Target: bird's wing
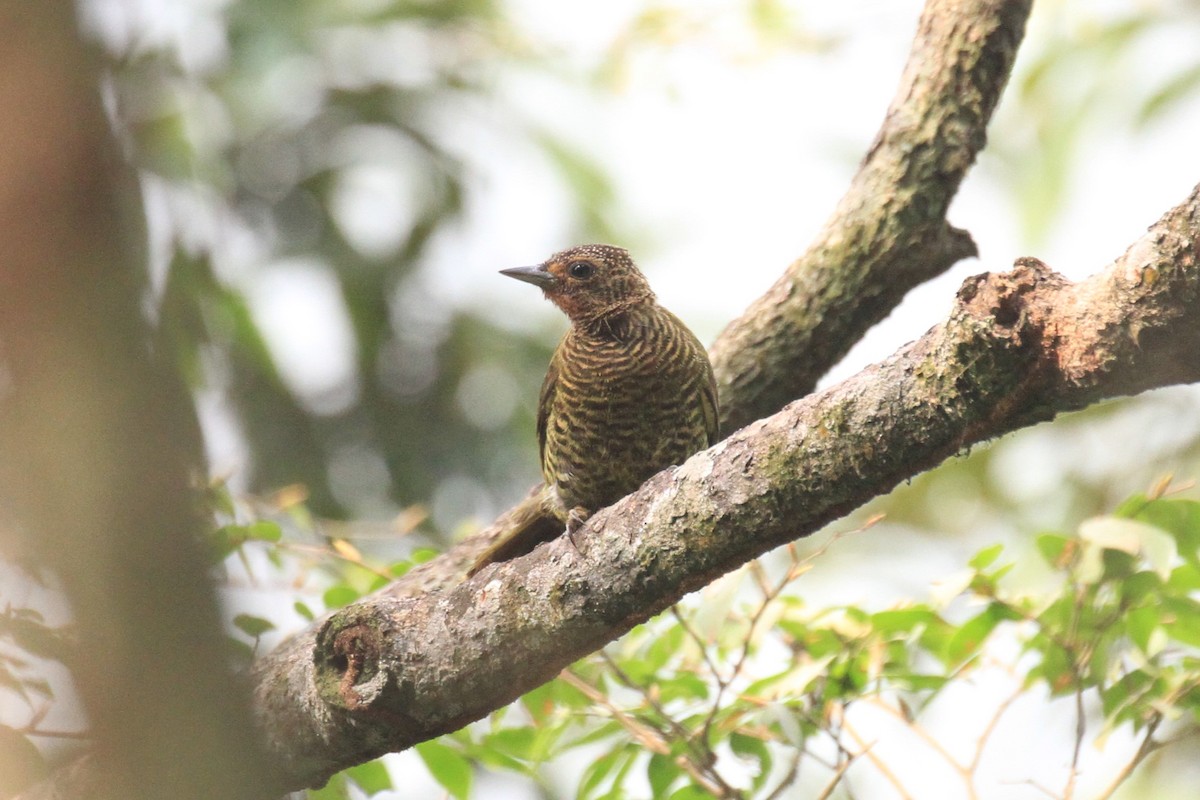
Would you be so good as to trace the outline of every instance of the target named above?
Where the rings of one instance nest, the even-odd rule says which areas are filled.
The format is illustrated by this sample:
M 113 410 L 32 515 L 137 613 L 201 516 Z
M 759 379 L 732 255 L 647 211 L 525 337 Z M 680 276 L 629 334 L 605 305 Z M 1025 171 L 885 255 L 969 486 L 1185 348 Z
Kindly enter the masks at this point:
M 716 379 L 711 367 L 708 368 L 707 381 L 701 392 L 701 405 L 707 435 L 708 447 L 716 444 L 719 440 L 719 411 Z M 701 358 L 707 359 L 701 350 Z
M 547 475 L 546 462 L 546 449 L 548 418 L 557 390 L 559 370 L 558 362 L 559 358 L 557 350 L 551 361 L 540 391 L 537 414 L 536 428 L 539 450 L 539 461 L 542 466 L 543 476 L 548 485 L 553 482 L 551 476 Z

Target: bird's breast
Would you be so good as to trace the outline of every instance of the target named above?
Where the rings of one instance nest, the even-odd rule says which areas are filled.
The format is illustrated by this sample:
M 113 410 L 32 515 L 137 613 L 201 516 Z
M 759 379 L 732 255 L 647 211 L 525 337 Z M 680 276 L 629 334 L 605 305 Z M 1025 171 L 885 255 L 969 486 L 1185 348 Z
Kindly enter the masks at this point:
M 625 495 L 658 470 L 681 462 L 708 443 L 700 398 L 708 379 L 708 364 L 702 348 L 689 331 L 672 317 L 640 321 L 615 335 L 588 336 L 574 330 L 565 337 L 555 357 L 558 370 L 558 384 L 547 418 L 543 468 L 548 482 L 554 483 L 567 506 L 580 505 L 592 511 Z

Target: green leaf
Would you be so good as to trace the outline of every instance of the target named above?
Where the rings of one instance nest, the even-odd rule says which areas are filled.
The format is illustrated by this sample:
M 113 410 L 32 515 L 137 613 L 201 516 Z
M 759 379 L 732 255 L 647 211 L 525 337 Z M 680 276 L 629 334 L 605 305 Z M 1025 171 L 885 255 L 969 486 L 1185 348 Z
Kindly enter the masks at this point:
M 610 739 L 618 738 L 622 734 L 622 730 L 617 722 L 606 722 L 578 736 L 565 745 L 564 749 L 570 749 Z
M 1037 635 L 1031 641 L 1031 646 L 1040 651 L 1042 656 L 1041 662 L 1029 671 L 1026 682 L 1032 683 L 1040 679 L 1047 683 L 1052 694 L 1056 696 L 1069 692 L 1075 687 L 1076 678 L 1072 668 L 1072 661 L 1064 650 L 1045 635 Z
M 1113 516 L 1132 519 L 1137 517 L 1141 510 L 1152 501 L 1145 494 L 1139 493 L 1135 493 L 1122 502 L 1112 514 Z
M 625 754 L 623 749 L 617 748 L 599 757 L 586 767 L 580 781 L 576 796 L 580 800 L 592 797 L 596 791 L 615 769 L 619 767 Z
M 1103 566 L 1102 573 L 1103 579 L 1107 581 L 1123 582 L 1129 579 L 1134 573 L 1138 565 L 1138 560 L 1135 555 L 1118 549 L 1103 548 L 1101 561 Z
M 1003 544 L 998 543 L 980 550 L 967 564 L 977 570 L 981 570 L 985 569 L 993 563 L 1003 550 Z
M 613 779 L 611 788 L 604 797 L 610 800 L 625 800 L 628 795 L 624 788 L 624 781 L 633 767 L 641 753 L 641 748 L 630 745 L 622 749 L 623 759 Z
M 712 795 L 696 786 L 692 785 L 687 785 L 670 795 L 670 800 L 712 800 Z
M 360 593 L 350 586 L 343 584 L 339 584 L 328 589 L 323 596 L 323 602 L 328 609 L 334 609 L 343 607 L 355 601 L 360 597 Z
M 391 777 L 381 760 L 375 760 L 346 769 L 343 774 L 356 784 L 359 788 L 369 796 L 394 788 Z
M 943 622 L 938 614 L 926 605 L 919 605 L 901 609 L 894 609 L 877 612 L 870 617 L 870 622 L 876 630 L 885 635 L 893 635 L 903 633 L 911 633 L 919 627 Z
M 208 486 L 205 492 L 205 496 L 213 511 L 232 517 L 236 515 L 236 507 L 231 493 L 226 482 L 214 482 Z
M 267 619 L 246 614 L 238 614 L 233 619 L 234 626 L 251 637 L 256 639 L 268 632 L 275 629 L 275 625 Z
M 1174 592 L 1186 593 L 1200 590 L 1200 568 L 1191 563 L 1186 563 L 1174 569 L 1167 583 L 1167 588 Z
M 304 603 L 298 600 L 293 605 L 294 610 L 302 617 L 308 621 L 312 622 L 315 618 L 314 612 Z
M 502 753 L 518 759 L 527 760 L 531 759 L 531 752 L 537 737 L 537 732 L 531 727 L 508 727 L 489 733 L 485 738 L 485 745 Z
M 240 664 L 248 666 L 254 660 L 255 654 L 254 648 L 245 641 L 227 635 L 224 640 L 230 657 Z
M 1187 562 L 1200 568 L 1200 502 L 1189 500 L 1171 500 L 1157 499 L 1143 502 L 1133 514 L 1133 518 L 1154 526 L 1170 534 L 1175 540 L 1179 555 Z
M 1078 552 L 1078 541 L 1058 534 L 1040 534 L 1036 539 L 1036 545 L 1041 556 L 1049 566 L 1059 570 L 1064 569 L 1070 565 Z
M 1143 718 L 1143 711 L 1160 699 L 1166 686 L 1160 681 L 1142 670 L 1133 670 L 1112 685 L 1099 690 L 1105 716 L 1115 723 L 1132 721 L 1136 730 L 1140 728 Z
M 669 756 L 655 753 L 649 758 L 647 766 L 647 775 L 650 784 L 652 797 L 663 797 L 670 787 L 681 775 L 681 770 Z
M 348 782 L 342 773 L 338 773 L 331 778 L 325 785 L 319 789 L 311 789 L 306 792 L 307 800 L 345 800 L 349 797 Z
M 1173 75 L 1149 96 L 1137 113 L 1137 124 L 1144 125 L 1158 118 L 1171 109 L 1179 106 L 1181 102 L 1200 91 L 1200 64 L 1196 64 Z
M 243 528 L 248 539 L 271 542 L 278 542 L 282 537 L 282 530 L 279 524 L 271 521 L 263 520 L 259 520 Z
M 734 732 L 729 735 L 728 743 L 733 753 L 746 760 L 756 762 L 757 769 L 753 782 L 754 789 L 759 789 L 770 776 L 772 761 L 770 751 L 763 739 L 743 734 Z
M 1190 598 L 1172 597 L 1163 597 L 1161 604 L 1163 611 L 1162 619 L 1163 627 L 1171 638 L 1194 647 L 1200 647 L 1200 603 Z
M 670 659 L 677 657 L 682 646 L 686 633 L 681 625 L 675 624 L 653 638 L 643 657 L 642 663 L 638 666 L 646 672 L 640 678 L 644 679 L 651 676 L 663 668 Z
M 456 750 L 438 741 L 434 740 L 420 743 L 415 746 L 417 752 L 436 781 L 455 797 L 465 800 L 469 797 L 473 776 L 472 764 Z
M 947 644 L 946 657 L 950 664 L 959 664 L 974 656 L 997 625 L 1006 620 L 1020 619 L 1019 615 L 1002 603 L 993 602 L 982 612 L 959 627 Z
M 902 676 L 897 675 L 892 677 L 893 682 L 912 692 L 938 692 L 954 679 L 946 675 L 934 674 L 910 673 Z
M 70 637 L 64 634 L 66 629 L 56 628 L 45 624 L 40 613 L 32 609 L 19 607 L 13 608 L 9 607 L 0 617 L 0 634 L 9 638 L 20 648 L 28 654 L 54 660 L 62 661 L 71 657 L 72 649 L 68 642 Z
M 438 550 L 426 547 L 424 548 L 418 548 L 413 551 L 410 556 L 410 560 L 413 565 L 417 565 L 428 562 L 440 554 Z
M 1134 609 L 1128 613 L 1125 619 L 1126 628 L 1131 639 L 1137 647 L 1149 656 L 1154 656 L 1160 648 L 1156 642 L 1152 647 L 1152 638 L 1155 631 L 1160 629 L 1161 617 L 1161 610 L 1153 605 Z
M 674 700 L 705 700 L 709 695 L 709 684 L 697 674 L 688 672 L 675 674 L 668 678 L 658 680 L 656 685 L 660 693 L 661 702 L 670 702 Z
M 1126 605 L 1135 605 L 1145 598 L 1151 598 L 1160 592 L 1163 584 L 1158 575 L 1151 571 L 1143 570 L 1132 575 L 1120 584 L 1121 597 Z

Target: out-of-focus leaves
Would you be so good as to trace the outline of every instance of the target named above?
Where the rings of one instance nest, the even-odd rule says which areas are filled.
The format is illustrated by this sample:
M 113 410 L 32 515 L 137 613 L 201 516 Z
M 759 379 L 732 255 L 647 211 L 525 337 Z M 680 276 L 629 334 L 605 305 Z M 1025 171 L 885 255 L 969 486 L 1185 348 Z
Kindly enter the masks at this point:
M 1148 125 L 1167 115 L 1184 101 L 1200 93 L 1200 62 L 1190 68 L 1182 71 L 1169 78 L 1146 99 L 1138 111 L 1136 119 L 1139 125 Z
M 478 185 L 476 157 L 448 145 L 458 131 L 475 124 L 506 132 L 543 159 L 577 199 L 576 234 L 590 238 L 616 236 L 611 186 L 599 167 L 567 140 L 546 136 L 494 91 L 496 65 L 511 59 L 529 67 L 529 58 L 499 4 L 490 0 L 425 3 L 344 4 L 235 0 L 209 12 L 205 19 L 221 46 L 192 61 L 161 39 L 112 41 L 114 115 L 135 160 L 154 188 L 155 218 L 169 245 L 158 309 L 160 347 L 178 363 L 193 388 L 221 398 L 223 408 L 235 414 L 250 490 L 262 493 L 290 483 L 306 486 L 310 508 L 321 518 L 374 514 L 443 496 L 428 532 L 448 534 L 456 522 L 506 506 L 537 478 L 531 411 L 551 345 L 544 337 L 500 329 L 429 294 L 420 271 L 429 268 L 430 245 L 461 219 Z M 251 293 L 260 270 L 296 258 L 331 277 L 352 333 L 348 384 L 331 389 L 336 398 L 306 396 L 291 383 L 265 334 Z M 393 184 L 399 205 L 380 211 L 352 178 L 366 173 Z M 508 382 L 502 406 L 487 412 L 477 395 L 480 371 Z M 375 245 L 361 237 L 358 219 L 387 213 L 371 226 L 388 234 Z M 478 118 L 480 97 L 486 97 L 500 124 Z
M 438 741 L 428 741 L 418 744 L 415 748 L 432 776 L 453 796 L 462 800 L 467 800 L 470 794 L 473 776 L 471 763 L 456 750 Z
M 368 796 L 393 788 L 392 780 L 385 766 L 380 761 L 376 760 L 359 765 L 346 770 L 344 774 Z
M 33 609 L 8 606 L 0 616 L 0 640 L 7 639 L 27 654 L 38 657 L 61 661 L 68 659 L 73 650 L 67 629 L 47 625 L 40 613 Z
M 998 119 L 1006 135 L 988 152 L 1005 160 L 1005 169 L 996 176 L 1011 185 L 1027 238 L 1036 243 L 1046 237 L 1054 226 L 1086 152 L 1088 134 L 1100 127 L 1123 123 L 1132 128 L 1143 127 L 1195 93 L 1200 82 L 1200 65 L 1184 66 L 1149 90 L 1137 59 L 1168 29 L 1200 31 L 1200 15 L 1185 4 L 1170 14 L 1147 6 L 1112 20 L 1098 14 L 1078 13 L 1078 8 L 1047 8 L 1047 15 L 1058 14 L 1056 34 L 1038 48 L 1038 39 L 1028 42 L 1011 91 Z
M 323 600 L 326 608 L 331 609 L 341 608 L 357 600 L 361 595 L 358 591 L 347 585 L 341 584 L 331 588 L 324 593 Z
M 493 769 L 536 775 L 537 764 L 576 747 L 601 748 L 578 782 L 577 798 L 627 797 L 647 782 L 654 797 L 690 796 L 733 775 L 745 797 L 767 797 L 805 770 L 828 769 L 832 786 L 845 775 L 811 757 L 822 746 L 835 744 L 850 753 L 863 743 L 839 738 L 850 707 L 887 705 L 901 724 L 920 725 L 922 713 L 949 687 L 963 685 L 963 676 L 986 667 L 1017 640 L 1024 653 L 1009 666 L 1027 688 L 1042 683 L 1053 697 L 1077 695 L 1100 711 L 1093 735 L 1099 746 L 1109 733 L 1127 724 L 1136 732 L 1184 714 L 1200 714 L 1200 575 L 1181 543 L 1192 541 L 1194 500 L 1138 497 L 1121 504 L 1116 515 L 1089 518 L 1074 532 L 1041 534 L 1037 546 L 1052 576 L 1036 593 L 1015 593 L 1005 578 L 1012 567 L 1000 546 L 988 545 L 967 560 L 953 597 L 873 611 L 857 607 L 811 608 L 787 590 L 803 569 L 788 569 L 775 589 L 760 572 L 757 601 L 740 594 L 725 611 L 726 627 L 743 630 L 747 618 L 775 620 L 773 627 L 752 639 L 705 634 L 688 605 L 638 627 L 604 655 L 579 662 L 567 675 L 523 697 L 524 715 L 494 714 L 488 732 L 459 731 L 455 743 L 468 758 Z
M 275 629 L 275 625 L 267 619 L 246 614 L 239 614 L 234 617 L 233 622 L 234 626 L 252 638 L 259 639 L 262 635 Z

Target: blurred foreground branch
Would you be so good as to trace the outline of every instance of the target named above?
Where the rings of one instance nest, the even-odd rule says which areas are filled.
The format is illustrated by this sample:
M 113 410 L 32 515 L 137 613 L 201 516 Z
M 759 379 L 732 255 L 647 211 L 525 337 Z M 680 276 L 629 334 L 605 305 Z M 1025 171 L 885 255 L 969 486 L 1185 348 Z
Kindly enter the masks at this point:
M 263 798 L 270 782 L 254 741 L 245 700 L 227 666 L 220 622 L 200 534 L 207 521 L 191 482 L 204 463 L 190 395 L 161 353 L 154 353 L 144 312 L 145 258 L 135 178 L 121 160 L 99 101 L 99 69 L 76 35 L 74 3 L 60 2 L 0 5 L 5 42 L 0 55 L 0 234 L 4 255 L 0 273 L 0 505 L 5 517 L 0 546 L 38 577 L 49 570 L 70 600 L 79 646 L 65 657 L 87 712 L 91 735 L 91 759 L 64 771 L 58 787 L 45 785 L 28 796 L 127 798 Z

